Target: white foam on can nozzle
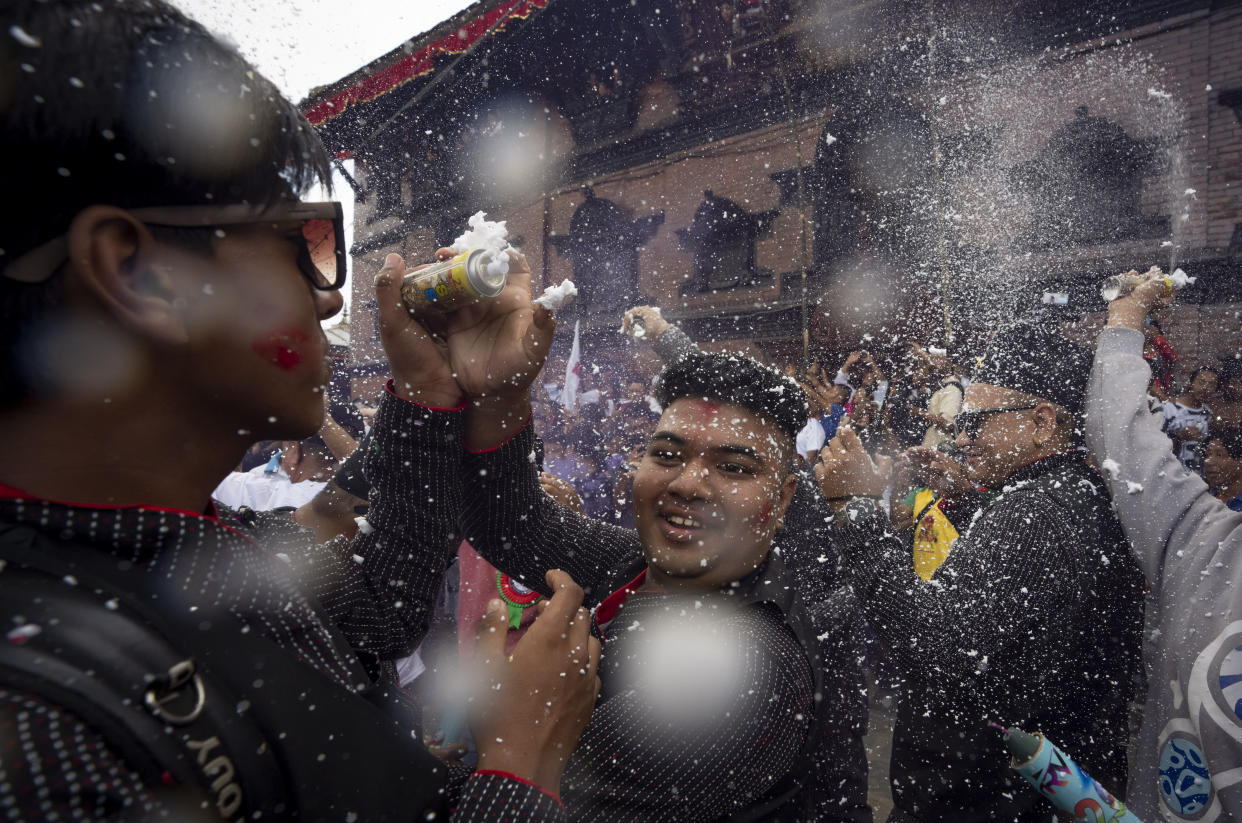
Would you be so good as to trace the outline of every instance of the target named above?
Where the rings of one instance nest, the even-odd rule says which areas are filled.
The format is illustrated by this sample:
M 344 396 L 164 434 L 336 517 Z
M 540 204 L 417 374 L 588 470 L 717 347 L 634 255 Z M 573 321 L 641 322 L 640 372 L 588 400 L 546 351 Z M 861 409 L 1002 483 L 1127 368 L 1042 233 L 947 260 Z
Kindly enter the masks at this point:
M 510 259 L 506 253 L 491 254 L 485 266 L 481 267 L 481 278 L 487 286 L 498 291 L 502 289 L 507 280 L 510 264 Z
M 454 241 L 452 248 L 457 252 L 479 249 L 491 252 L 496 255 L 501 255 L 508 247 L 506 221 L 487 221 L 485 212 L 480 211 L 471 216 L 468 221 L 469 228 Z

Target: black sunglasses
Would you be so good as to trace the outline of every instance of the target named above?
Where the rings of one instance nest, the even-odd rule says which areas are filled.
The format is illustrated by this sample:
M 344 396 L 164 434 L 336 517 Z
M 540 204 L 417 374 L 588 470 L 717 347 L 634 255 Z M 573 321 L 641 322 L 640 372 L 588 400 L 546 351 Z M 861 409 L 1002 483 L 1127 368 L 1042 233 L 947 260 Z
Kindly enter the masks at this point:
M 956 437 L 964 436 L 971 440 L 977 437 L 983 423 L 988 416 L 998 414 L 1037 409 L 1039 404 L 1013 406 L 974 410 L 960 413 L 954 417 L 953 424 Z
M 347 263 L 342 205 L 337 202 L 289 202 L 266 207 L 257 207 L 249 204 L 176 206 L 128 209 L 129 213 L 138 220 L 153 225 L 184 228 L 199 228 L 266 223 L 301 222 L 301 241 L 296 264 L 315 289 L 327 291 L 340 289 L 346 283 Z M 61 235 L 15 259 L 0 271 L 7 278 L 29 283 L 41 282 L 49 278 L 69 256 L 65 236 Z

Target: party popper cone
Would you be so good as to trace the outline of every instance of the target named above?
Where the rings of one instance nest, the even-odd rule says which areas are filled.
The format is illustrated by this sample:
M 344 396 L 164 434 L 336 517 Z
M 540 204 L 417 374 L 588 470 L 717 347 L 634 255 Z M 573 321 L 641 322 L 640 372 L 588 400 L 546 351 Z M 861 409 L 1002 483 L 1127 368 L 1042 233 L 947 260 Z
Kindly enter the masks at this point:
M 1139 819 L 1056 745 L 1039 733 L 1029 733 L 1013 728 L 1003 729 L 1005 742 L 1012 758 L 1011 766 L 1057 808 L 1071 815 L 1072 819 L 1084 823 L 1142 823 Z

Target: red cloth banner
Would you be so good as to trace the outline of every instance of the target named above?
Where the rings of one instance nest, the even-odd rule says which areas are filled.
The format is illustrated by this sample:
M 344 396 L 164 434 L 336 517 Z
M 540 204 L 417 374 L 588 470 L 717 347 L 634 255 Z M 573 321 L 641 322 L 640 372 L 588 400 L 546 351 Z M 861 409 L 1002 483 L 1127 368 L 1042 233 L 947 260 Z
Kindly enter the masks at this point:
M 439 55 L 460 54 L 484 37 L 495 23 L 502 21 L 491 33 L 492 37 L 501 32 L 511 19 L 524 19 L 547 6 L 550 0 L 506 0 L 497 6 L 461 26 L 455 31 L 368 76 L 357 83 L 310 107 L 304 112 L 311 125 L 319 126 L 342 114 L 350 107 L 371 101 L 411 81 L 434 71 L 434 58 Z

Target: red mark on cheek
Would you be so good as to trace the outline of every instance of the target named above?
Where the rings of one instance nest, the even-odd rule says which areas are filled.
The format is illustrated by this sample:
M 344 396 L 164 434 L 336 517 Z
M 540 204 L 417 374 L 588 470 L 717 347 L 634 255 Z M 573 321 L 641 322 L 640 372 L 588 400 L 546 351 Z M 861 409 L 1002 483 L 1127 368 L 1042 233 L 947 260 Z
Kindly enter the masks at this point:
M 284 371 L 292 371 L 304 362 L 300 346 L 308 340 L 308 336 L 303 332 L 295 330 L 281 330 L 273 333 L 263 340 L 255 341 L 252 345 L 253 350 L 262 357 Z
M 773 506 L 770 502 L 764 504 L 760 512 L 759 527 L 765 527 L 769 523 L 773 510 Z

